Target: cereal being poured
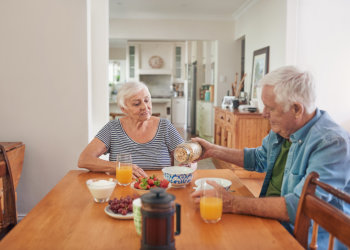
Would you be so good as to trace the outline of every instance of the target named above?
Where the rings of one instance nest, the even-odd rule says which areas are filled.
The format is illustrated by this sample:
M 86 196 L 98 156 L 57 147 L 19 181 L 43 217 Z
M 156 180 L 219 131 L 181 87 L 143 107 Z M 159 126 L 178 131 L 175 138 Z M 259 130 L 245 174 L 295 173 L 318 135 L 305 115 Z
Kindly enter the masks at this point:
M 202 153 L 202 148 L 200 144 L 196 142 L 186 142 L 177 146 L 174 152 L 174 156 L 177 161 L 183 164 L 191 163 L 200 157 Z

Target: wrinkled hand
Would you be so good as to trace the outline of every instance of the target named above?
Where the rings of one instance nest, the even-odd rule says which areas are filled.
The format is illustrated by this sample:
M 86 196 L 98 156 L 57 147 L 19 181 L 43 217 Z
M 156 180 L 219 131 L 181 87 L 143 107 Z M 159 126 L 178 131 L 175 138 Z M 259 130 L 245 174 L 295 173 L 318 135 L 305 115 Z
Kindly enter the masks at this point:
M 212 150 L 214 146 L 215 145 L 201 138 L 197 137 L 193 138 L 191 138 L 192 143 L 193 142 L 197 142 L 201 145 L 202 149 L 202 153 L 200 157 L 195 161 L 197 161 L 210 157 L 211 157 L 211 150 Z
M 207 180 L 206 182 L 210 185 L 214 187 L 221 195 L 223 200 L 223 212 L 226 213 L 231 213 L 232 211 L 232 207 L 234 203 L 235 196 L 234 196 L 228 191 L 225 188 L 218 184 L 214 181 Z M 203 191 L 205 190 L 199 190 L 194 192 L 193 192 L 191 196 L 193 199 L 195 204 L 199 204 L 200 202 L 200 198 L 203 194 Z M 215 192 L 215 190 L 206 190 L 206 192 Z
M 136 178 L 134 179 L 141 177 L 141 176 L 146 177 L 148 176 L 144 171 L 143 169 L 134 164 L 132 165 L 133 171 L 133 178 Z

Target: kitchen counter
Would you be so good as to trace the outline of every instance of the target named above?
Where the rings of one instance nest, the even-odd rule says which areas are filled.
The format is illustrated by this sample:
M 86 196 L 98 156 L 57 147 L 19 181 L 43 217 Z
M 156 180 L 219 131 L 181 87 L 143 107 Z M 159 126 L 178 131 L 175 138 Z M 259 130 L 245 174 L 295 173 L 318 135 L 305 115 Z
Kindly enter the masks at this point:
M 152 98 L 152 103 L 167 103 L 171 101 L 171 98 Z

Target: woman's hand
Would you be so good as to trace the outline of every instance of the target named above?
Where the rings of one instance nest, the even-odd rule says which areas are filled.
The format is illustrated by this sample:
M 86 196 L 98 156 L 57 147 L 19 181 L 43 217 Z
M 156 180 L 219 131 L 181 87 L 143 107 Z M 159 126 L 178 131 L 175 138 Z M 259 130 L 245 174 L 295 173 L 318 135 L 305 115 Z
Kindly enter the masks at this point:
M 143 169 L 134 164 L 132 165 L 133 171 L 133 178 L 137 179 L 138 178 L 142 176 L 145 177 L 149 176 L 144 172 L 144 170 Z
M 214 181 L 207 180 L 206 182 L 210 185 L 212 186 L 221 194 L 223 202 L 223 212 L 226 213 L 232 213 L 233 209 L 233 205 L 235 200 L 235 196 L 234 196 L 223 187 Z M 200 190 L 193 192 L 192 195 L 191 195 L 196 205 L 200 203 L 200 197 L 202 196 L 203 192 L 203 190 Z

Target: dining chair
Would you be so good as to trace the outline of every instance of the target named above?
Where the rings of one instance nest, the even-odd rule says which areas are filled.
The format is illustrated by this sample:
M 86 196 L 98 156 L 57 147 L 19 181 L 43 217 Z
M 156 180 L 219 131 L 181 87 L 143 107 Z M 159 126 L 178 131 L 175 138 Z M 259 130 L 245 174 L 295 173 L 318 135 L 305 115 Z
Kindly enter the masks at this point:
M 305 181 L 298 206 L 294 231 L 294 236 L 304 248 L 308 249 L 308 233 L 311 221 L 313 220 L 312 238 L 309 247 L 311 249 L 317 249 L 317 242 L 318 226 L 320 226 L 329 233 L 329 240 L 328 249 L 333 249 L 334 242 L 334 238 L 336 238 L 344 244 L 350 247 L 350 217 L 342 211 L 316 196 L 315 191 L 318 186 L 328 193 L 347 203 L 350 203 L 350 195 L 335 188 L 319 180 L 319 174 L 315 172 L 311 172 L 307 177 Z
M 24 155 L 25 146 L 20 142 L 16 142 L 12 143 L 8 142 L 0 142 L 0 240 L 17 224 L 16 197 L 16 192 L 15 192 L 22 170 Z

